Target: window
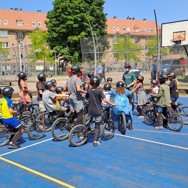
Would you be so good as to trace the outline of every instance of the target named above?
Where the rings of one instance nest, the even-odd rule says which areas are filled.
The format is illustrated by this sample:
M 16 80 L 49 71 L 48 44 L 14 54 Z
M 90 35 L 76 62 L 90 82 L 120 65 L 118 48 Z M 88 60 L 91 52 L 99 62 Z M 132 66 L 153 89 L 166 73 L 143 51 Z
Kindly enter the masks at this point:
M 112 30 L 115 31 L 116 31 L 116 27 L 112 27 Z
M 129 26 L 128 28 L 127 26 L 127 32 L 131 31 L 130 30 Z
M 8 48 L 8 42 L 1 42 L 2 44 L 2 48 Z
M 0 26 L 1 24 L 1 19 L 0 21 Z
M 41 27 L 41 22 L 38 22 L 38 27 Z
M 123 27 L 123 31 L 126 31 L 126 27 Z
M 18 38 L 23 38 L 23 32 L 18 32 L 17 35 Z
M 22 26 L 23 24 L 23 20 L 17 20 L 17 24 L 18 26 Z
M 35 27 L 36 26 L 36 22 L 32 22 L 32 26 Z
M 8 25 L 8 20 L 3 20 L 3 24 L 6 25 Z
M 8 31 L 2 30 L 0 30 L 0 37 L 8 37 Z
M 134 28 L 135 32 L 139 32 L 140 30 L 140 28 L 136 27 Z

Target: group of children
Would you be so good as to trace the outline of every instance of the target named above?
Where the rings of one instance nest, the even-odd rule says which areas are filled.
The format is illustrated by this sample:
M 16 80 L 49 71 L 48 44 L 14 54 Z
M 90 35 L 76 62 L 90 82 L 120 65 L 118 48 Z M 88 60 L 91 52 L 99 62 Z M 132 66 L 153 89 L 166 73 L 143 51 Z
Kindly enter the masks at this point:
M 125 81 L 118 81 L 114 89 L 111 81 L 113 81 L 111 77 L 109 77 L 103 87 L 100 84 L 100 79 L 92 72 L 88 74 L 88 79 L 85 91 L 82 87 L 82 82 L 78 76 L 80 72 L 79 66 L 73 66 L 71 70 L 73 75 L 68 80 L 65 87 L 57 86 L 56 80 L 46 81 L 46 76 L 43 72 L 37 76 L 38 80 L 36 86 L 38 93 L 37 99 L 39 103 L 39 108 L 40 112 L 49 111 L 49 112 L 56 111 L 65 111 L 69 109 L 61 105 L 61 101 L 69 100 L 70 108 L 72 110 L 77 114 L 77 119 L 78 123 L 82 123 L 83 116 L 82 112 L 84 95 L 88 99 L 89 105 L 88 113 L 86 116 L 86 121 L 87 121 L 94 117 L 95 126 L 93 146 L 99 146 L 100 123 L 102 115 L 102 108 L 110 105 L 114 106 L 111 111 L 111 116 L 117 128 L 118 126 L 118 117 L 121 113 L 125 114 L 128 127 L 131 131 L 133 129 L 132 114 L 132 109 L 129 101 L 129 97 L 136 92 L 137 96 L 137 102 L 140 107 L 140 114 L 143 115 L 142 107 L 147 101 L 146 94 L 143 87 L 144 76 L 139 75 L 136 80 L 136 86 L 133 87 L 131 91 L 127 88 L 126 89 Z M 178 93 L 178 83 L 174 73 L 170 73 L 167 75 L 160 75 L 159 79 L 160 87 L 158 86 L 158 82 L 154 80 L 152 81 L 150 91 L 152 96 L 157 97 L 158 115 L 158 124 L 157 129 L 163 129 L 163 124 L 161 115 L 166 107 L 170 105 L 170 99 L 175 104 L 179 96 Z M 15 133 L 13 138 L 11 138 L 8 148 L 17 148 L 21 147 L 16 142 L 22 137 L 22 127 L 19 121 L 14 116 L 18 113 L 12 109 L 12 102 L 11 98 L 13 93 L 13 88 L 8 86 L 2 89 L 3 99 L 2 97 L 1 104 L 2 122 L 15 129 Z M 28 103 L 32 101 L 32 97 L 31 92 L 26 84 L 27 76 L 24 72 L 18 73 L 18 85 L 20 89 L 20 98 L 24 103 Z M 168 79 L 171 80 L 169 84 L 165 83 Z

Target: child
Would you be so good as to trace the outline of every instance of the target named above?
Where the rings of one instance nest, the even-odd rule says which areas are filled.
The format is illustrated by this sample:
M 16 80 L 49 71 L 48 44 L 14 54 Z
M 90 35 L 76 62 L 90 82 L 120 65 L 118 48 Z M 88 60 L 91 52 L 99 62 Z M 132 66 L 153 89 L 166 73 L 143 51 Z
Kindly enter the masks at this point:
M 11 138 L 8 148 L 11 149 L 15 149 L 20 148 L 20 145 L 17 144 L 17 142 L 21 137 L 23 133 L 23 131 L 21 123 L 13 116 L 17 114 L 17 111 L 13 110 L 12 107 L 12 100 L 11 100 L 14 89 L 11 87 L 8 86 L 4 88 L 3 89 L 2 91 L 3 97 L 1 101 L 1 106 L 2 118 L 2 122 L 12 128 L 13 128 L 14 132 L 14 134 L 13 138 Z
M 55 101 L 56 106 L 62 106 L 62 101 L 66 101 L 68 99 L 66 97 L 60 98 L 56 97 L 56 101 L 55 99 L 56 103 Z M 56 95 L 57 94 L 65 94 L 64 91 L 63 87 L 59 86 L 55 88 Z
M 144 77 L 140 75 L 137 78 L 137 85 L 133 88 L 132 92 L 135 93 L 133 92 L 138 92 L 136 93 L 137 99 L 137 110 L 139 113 L 139 117 L 144 117 L 144 105 L 146 105 L 147 101 L 146 91 L 145 93 L 143 85 Z
M 129 96 L 133 93 L 129 91 L 130 90 L 124 88 L 124 82 L 122 81 L 118 81 L 116 84 L 116 89 L 109 91 L 108 93 L 113 96 L 114 103 L 116 106 L 112 109 L 111 113 L 112 119 L 114 122 L 117 129 L 119 126 L 118 116 L 124 113 L 126 117 L 126 121 L 129 126 L 129 130 L 131 130 L 133 129 L 132 118 L 132 110 L 129 101 L 128 96 Z
M 108 93 L 111 89 L 111 84 L 107 83 L 103 86 L 103 88 L 104 92 L 103 92 L 105 96 L 106 99 L 110 101 L 111 101 L 111 97 Z M 103 108 L 104 106 L 104 108 L 107 107 L 105 108 L 109 107 L 109 104 L 108 104 L 103 101 L 102 102 L 101 104 Z
M 57 105 L 55 104 L 55 100 L 58 99 L 66 100 L 66 96 L 67 96 L 69 95 L 61 94 L 57 94 L 53 92 L 54 88 L 53 87 L 53 83 L 50 81 L 49 81 L 45 83 L 45 90 L 42 97 L 42 100 L 44 104 L 46 111 L 50 112 L 57 111 L 65 111 L 68 109 L 63 107 L 59 105 Z
M 110 77 L 107 78 L 107 83 L 112 84 L 113 79 Z
M 151 83 L 150 92 L 154 94 L 157 94 L 159 90 L 158 83 L 158 81 L 155 80 L 151 81 Z
M 99 139 L 100 131 L 100 123 L 102 116 L 102 109 L 101 104 L 102 100 L 107 103 L 111 105 L 115 105 L 114 104 L 107 100 L 104 95 L 102 90 L 97 87 L 100 85 L 100 79 L 96 76 L 92 76 L 90 80 L 90 83 L 92 87 L 92 89 L 89 89 L 85 97 L 89 99 L 89 104 L 88 113 L 86 116 L 86 122 L 89 122 L 93 117 L 95 122 L 94 137 L 93 146 L 98 146 L 100 143 Z
M 17 75 L 18 77 L 18 84 L 20 91 L 19 93 L 20 99 L 23 103 L 30 103 L 32 102 L 31 93 L 31 92 L 28 87 L 26 83 L 27 77 L 26 73 L 22 72 L 21 72 Z
M 93 87 L 90 85 L 90 79 L 93 75 L 94 77 L 94 72 L 89 72 L 91 73 L 88 73 L 87 85 L 86 88 L 89 89 Z
M 57 85 L 57 81 L 54 79 L 52 79 L 51 81 L 53 84 L 54 89 Z
M 170 91 L 169 87 L 166 83 L 167 79 L 168 81 L 167 75 L 163 74 L 161 74 L 159 78 L 160 84 L 160 86 L 158 94 L 153 94 L 151 93 L 150 95 L 158 98 L 157 105 L 157 118 L 158 126 L 154 127 L 157 129 L 163 129 L 163 117 L 162 112 L 163 114 L 166 110 L 168 106 L 169 108 L 170 104 Z

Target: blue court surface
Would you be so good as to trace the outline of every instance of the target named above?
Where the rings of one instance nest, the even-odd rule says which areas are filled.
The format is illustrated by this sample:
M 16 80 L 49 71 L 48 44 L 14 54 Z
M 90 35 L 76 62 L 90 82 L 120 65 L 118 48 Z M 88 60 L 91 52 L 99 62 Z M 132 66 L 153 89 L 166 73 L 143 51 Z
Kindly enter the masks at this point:
M 68 140 L 58 142 L 53 140 L 50 132 L 47 132 L 45 137 L 36 141 L 29 140 L 26 134 L 23 135 L 23 142 L 20 149 L 14 150 L 10 150 L 5 146 L 0 148 L 0 187 L 5 188 L 24 188 L 28 187 L 37 188 L 58 188 L 62 187 L 95 188 L 188 188 L 188 125 L 185 125 L 180 132 L 174 132 L 167 129 L 160 130 L 156 130 L 151 126 L 144 124 L 143 120 L 134 115 L 133 121 L 135 130 L 130 131 L 128 130 L 126 135 L 121 135 L 118 131 L 114 138 L 108 141 L 104 141 L 97 147 L 93 147 L 92 140 L 80 147 L 71 147 Z M 187 98 L 179 98 L 184 105 L 188 105 Z

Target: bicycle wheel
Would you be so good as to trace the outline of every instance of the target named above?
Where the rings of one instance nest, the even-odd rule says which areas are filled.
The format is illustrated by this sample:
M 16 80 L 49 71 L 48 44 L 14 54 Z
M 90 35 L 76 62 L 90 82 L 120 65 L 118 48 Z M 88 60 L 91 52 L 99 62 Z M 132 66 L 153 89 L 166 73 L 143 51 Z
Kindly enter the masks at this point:
M 79 124 L 72 128 L 69 134 L 69 141 L 71 145 L 76 146 L 80 146 L 86 143 L 88 136 L 88 129 L 85 125 Z
M 37 118 L 37 120 L 41 121 L 45 124 L 46 128 L 46 131 L 50 131 L 53 123 L 55 121 L 53 117 L 51 116 L 50 116 L 49 112 L 44 112 L 40 114 Z
M 184 124 L 182 119 L 180 115 L 177 113 L 172 113 L 170 114 L 169 115 L 167 125 L 168 128 L 173 131 L 180 131 L 182 128 Z
M 184 124 L 186 124 L 187 126 L 188 122 L 188 106 L 182 106 L 184 107 L 180 108 L 181 112 L 180 110 L 180 114 L 183 120 Z
M 67 124 L 67 118 L 66 118 L 60 117 L 62 118 L 59 118 L 56 120 L 54 122 L 51 129 L 52 136 L 57 140 L 60 141 L 67 139 L 69 134 L 69 130 L 67 130 L 68 125 Z
M 122 113 L 119 118 L 119 125 L 118 129 L 124 136 L 126 133 L 126 118 L 124 113 Z
M 110 120 L 109 121 L 105 121 L 102 126 L 102 135 L 105 140 L 108 140 L 113 138 L 114 137 L 115 127 L 114 122 Z
M 27 129 L 27 133 L 29 137 L 30 138 L 34 140 L 39 139 L 43 137 L 46 131 L 45 124 L 41 121 L 37 120 L 33 122 L 32 123 Z
M 10 135 L 8 130 L 6 126 L 2 124 L 0 124 L 0 146 L 3 146 L 8 144 L 9 142 Z
M 156 116 L 153 110 L 147 110 L 144 115 L 144 122 L 148 125 L 153 125 L 156 121 Z

